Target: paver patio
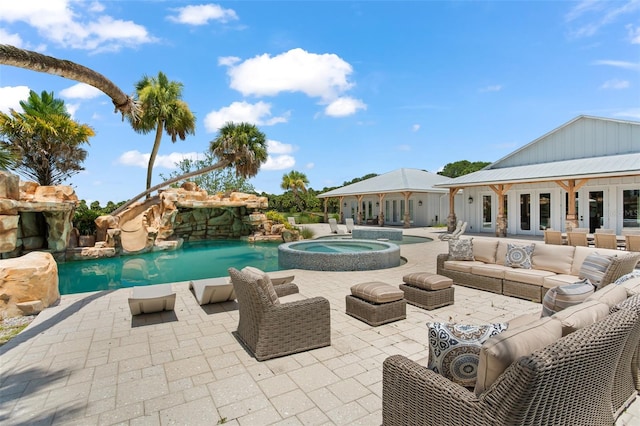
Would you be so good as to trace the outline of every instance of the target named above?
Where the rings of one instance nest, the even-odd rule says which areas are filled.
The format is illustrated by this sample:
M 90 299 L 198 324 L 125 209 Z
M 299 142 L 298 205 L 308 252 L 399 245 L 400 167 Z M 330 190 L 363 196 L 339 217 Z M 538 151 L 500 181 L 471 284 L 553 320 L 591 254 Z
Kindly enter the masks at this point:
M 324 295 L 331 303 L 332 346 L 262 362 L 255 360 L 233 336 L 239 319 L 235 301 L 199 307 L 186 282 L 172 284 L 177 296 L 175 311 L 131 318 L 127 301 L 129 289 L 63 296 L 59 304 L 42 312 L 25 331 L 0 348 L 0 423 L 15 425 L 106 425 L 117 424 L 140 425 L 212 425 L 218 423 L 245 425 L 285 424 L 290 425 L 379 425 L 382 421 L 382 363 L 388 355 L 403 354 L 413 359 L 423 358 L 427 353 L 427 321 L 482 323 L 506 321 L 521 314 L 541 311 L 541 304 L 457 286 L 453 305 L 428 312 L 407 304 L 407 319 L 374 328 L 345 314 L 345 296 L 354 283 L 375 280 L 398 285 L 406 273 L 436 270 L 436 254 L 447 251 L 447 244 L 436 240 L 430 243 L 403 245 L 400 250 L 408 263 L 396 268 L 362 272 L 324 272 L 293 270 L 301 294 L 310 297 Z M 619 418 L 617 425 L 640 424 L 640 398 Z M 406 234 L 436 237 L 427 229 L 409 229 Z M 329 233 L 328 225 L 314 225 L 317 234 Z

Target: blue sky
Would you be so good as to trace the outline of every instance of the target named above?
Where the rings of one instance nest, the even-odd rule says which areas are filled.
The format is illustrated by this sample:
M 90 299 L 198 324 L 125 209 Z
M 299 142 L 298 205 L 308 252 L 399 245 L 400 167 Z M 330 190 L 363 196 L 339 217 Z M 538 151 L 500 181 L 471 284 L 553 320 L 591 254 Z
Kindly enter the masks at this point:
M 204 152 L 222 124 L 229 121 L 254 123 L 267 135 L 270 158 L 251 182 L 258 191 L 279 194 L 283 174 L 295 169 L 306 174 L 313 189 L 335 186 L 369 173 L 385 173 L 402 167 L 424 169 L 435 173 L 454 160 L 495 161 L 581 114 L 628 120 L 640 120 L 640 0 L 594 1 L 406 1 L 241 1 L 212 3 L 185 1 L 116 1 L 21 0 L 0 2 L 0 42 L 77 62 L 105 75 L 127 93 L 133 93 L 135 83 L 144 75 L 156 76 L 159 71 L 184 85 L 183 97 L 197 117 L 196 134 L 174 144 L 165 134 L 154 170 L 154 184 L 162 182 L 158 174 L 168 175 L 178 160 Z M 0 111 L 19 107 L 18 101 L 27 97 L 29 90 L 47 90 L 64 99 L 74 118 L 95 128 L 84 171 L 68 180 L 82 200 L 123 201 L 143 190 L 153 134 L 139 135 L 114 112 L 110 99 L 97 90 L 68 79 L 0 65 Z

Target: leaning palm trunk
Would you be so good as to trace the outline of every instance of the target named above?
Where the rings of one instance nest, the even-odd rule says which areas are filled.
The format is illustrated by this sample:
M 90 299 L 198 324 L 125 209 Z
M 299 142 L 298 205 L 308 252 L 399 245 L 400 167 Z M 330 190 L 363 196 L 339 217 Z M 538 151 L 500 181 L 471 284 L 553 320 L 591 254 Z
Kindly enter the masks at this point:
M 147 170 L 146 189 L 149 189 L 151 187 L 153 167 L 159 150 L 164 124 L 163 120 L 159 120 L 157 125 L 155 138 L 153 147 L 150 156 Z M 150 196 L 147 194 L 147 198 Z
M 4 44 L 0 44 L 0 64 L 18 67 L 34 71 L 56 75 L 84 83 L 88 84 L 100 90 L 112 99 L 116 111 L 120 111 L 123 116 L 128 115 L 135 119 L 138 115 L 138 107 L 134 100 L 123 92 L 113 83 L 101 74 L 83 66 L 67 60 L 62 60 L 35 52 L 17 48 L 13 46 Z
M 113 217 L 124 211 L 138 200 L 155 191 L 180 181 L 211 172 L 217 169 L 227 167 L 231 162 L 227 160 L 220 160 L 216 164 L 197 170 L 181 175 L 165 181 L 148 189 L 132 198 L 127 202 L 111 213 Z

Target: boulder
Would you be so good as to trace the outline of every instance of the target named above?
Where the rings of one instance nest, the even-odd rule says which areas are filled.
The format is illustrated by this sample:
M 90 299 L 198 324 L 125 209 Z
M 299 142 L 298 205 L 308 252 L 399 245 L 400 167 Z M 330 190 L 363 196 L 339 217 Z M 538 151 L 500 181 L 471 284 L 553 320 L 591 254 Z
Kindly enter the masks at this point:
M 8 172 L 4 171 L 0 171 L 0 198 L 10 199 L 15 200 L 19 200 L 20 194 L 20 185 L 19 177 Z
M 45 252 L 32 252 L 23 256 L 15 258 L 0 260 L 0 314 L 6 317 L 23 316 L 23 311 L 19 306 L 25 307 L 25 302 L 41 302 L 41 304 L 35 303 L 29 305 L 45 308 L 56 302 L 60 296 L 58 285 L 58 273 L 57 264 L 51 253 Z

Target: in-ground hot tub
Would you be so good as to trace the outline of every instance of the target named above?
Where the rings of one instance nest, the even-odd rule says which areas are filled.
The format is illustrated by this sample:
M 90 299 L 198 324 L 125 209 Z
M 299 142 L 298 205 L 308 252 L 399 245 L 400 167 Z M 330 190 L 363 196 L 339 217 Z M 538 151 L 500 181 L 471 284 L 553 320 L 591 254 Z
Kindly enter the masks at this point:
M 401 266 L 400 248 L 396 244 L 380 241 L 352 239 L 324 239 L 320 240 L 301 241 L 282 244 L 278 247 L 278 261 L 280 269 L 299 269 L 325 271 L 356 271 L 382 269 Z

